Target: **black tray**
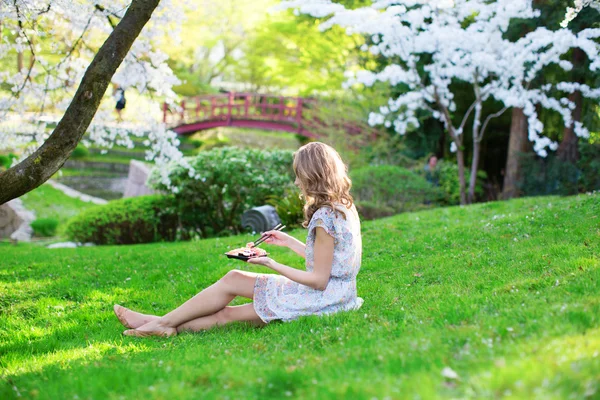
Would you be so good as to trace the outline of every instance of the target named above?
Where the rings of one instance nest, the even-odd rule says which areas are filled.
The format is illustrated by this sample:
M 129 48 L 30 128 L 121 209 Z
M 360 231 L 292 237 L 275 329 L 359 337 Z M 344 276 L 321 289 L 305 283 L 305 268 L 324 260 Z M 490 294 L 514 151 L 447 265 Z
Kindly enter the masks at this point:
M 225 253 L 225 255 L 229 258 L 234 259 L 238 259 L 243 261 L 247 261 L 251 258 L 264 257 L 268 256 L 268 254 L 263 255 L 254 257 L 250 257 L 239 255 L 232 255 Z

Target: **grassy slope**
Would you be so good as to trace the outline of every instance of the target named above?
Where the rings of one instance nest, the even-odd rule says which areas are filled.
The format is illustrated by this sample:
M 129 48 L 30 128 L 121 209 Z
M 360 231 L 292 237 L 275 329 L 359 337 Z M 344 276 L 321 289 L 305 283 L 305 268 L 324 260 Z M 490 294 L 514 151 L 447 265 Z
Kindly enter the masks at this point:
M 396 398 L 483 398 L 576 398 L 600 396 L 600 195 L 569 198 L 537 198 L 412 213 L 367 223 L 363 225 L 364 261 L 357 285 L 365 303 L 361 310 L 327 317 L 308 317 L 292 323 L 275 323 L 261 330 L 239 323 L 202 333 L 144 340 L 121 337 L 122 328 L 111 312 L 114 301 L 147 312 L 164 313 L 233 268 L 258 269 L 220 255 L 229 247 L 245 243 L 250 238 L 240 237 L 173 244 L 49 250 L 25 245 L 16 247 L 1 243 L 0 288 L 0 398 L 30 397 L 45 398 L 197 398 Z M 299 267 L 300 261 L 284 249 L 271 250 L 277 260 Z M 455 381 L 442 378 L 442 368 L 451 367 L 461 378 Z M 303 238 L 306 232 L 296 231 L 295 235 Z
M 47 184 L 45 184 L 22 196 L 21 198 L 26 208 L 35 211 L 36 218 L 53 218 L 58 220 L 61 226 L 69 219 L 83 210 L 96 205 L 92 203 L 87 203 L 75 198 L 69 197 L 59 190 Z

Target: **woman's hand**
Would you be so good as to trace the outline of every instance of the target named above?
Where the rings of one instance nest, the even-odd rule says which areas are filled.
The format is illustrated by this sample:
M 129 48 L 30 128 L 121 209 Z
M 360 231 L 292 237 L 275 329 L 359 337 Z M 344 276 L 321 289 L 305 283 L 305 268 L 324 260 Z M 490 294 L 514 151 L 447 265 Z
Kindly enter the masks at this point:
M 264 242 L 265 243 L 273 245 L 285 247 L 289 247 L 290 244 L 293 239 L 291 236 L 283 232 L 275 230 L 271 230 L 263 233 L 263 235 L 269 235 Z
M 252 257 L 247 260 L 248 263 L 259 265 L 262 265 L 271 269 L 275 262 L 274 260 L 268 257 Z

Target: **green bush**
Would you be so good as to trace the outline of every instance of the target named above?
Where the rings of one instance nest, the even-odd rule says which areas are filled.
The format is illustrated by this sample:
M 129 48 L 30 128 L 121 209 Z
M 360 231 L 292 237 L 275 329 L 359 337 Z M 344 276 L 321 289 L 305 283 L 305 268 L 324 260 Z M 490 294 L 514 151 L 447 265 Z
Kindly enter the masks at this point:
M 202 140 L 194 139 L 189 141 L 191 145 L 195 148 L 199 148 L 205 143 Z
M 11 163 L 12 162 L 10 157 L 5 155 L 0 155 L 0 168 L 4 168 L 8 169 L 10 167 Z
M 600 190 L 600 141 L 592 144 L 587 142 L 580 142 L 579 146 L 580 158 L 578 162 L 578 168 L 580 172 L 579 177 L 579 189 L 583 192 L 588 192 L 596 190 Z
M 82 145 L 78 145 L 73 151 L 70 157 L 70 158 L 75 159 L 79 159 L 87 157 L 91 154 L 90 153 L 88 149 Z
M 444 205 L 455 205 L 460 204 L 460 186 L 458 174 L 458 167 L 455 162 L 439 161 L 437 165 L 435 174 L 438 179 L 438 187 L 441 193 L 440 203 Z M 484 191 L 483 184 L 488 175 L 483 171 L 478 171 L 475 189 L 475 194 L 476 200 L 481 200 L 484 195 Z M 466 193 L 468 189 L 470 177 L 469 166 L 465 166 L 465 177 Z M 424 170 L 422 174 L 426 174 Z
M 117 200 L 104 205 L 88 209 L 70 220 L 66 228 L 66 234 L 72 240 L 78 242 L 92 242 L 98 244 L 133 244 L 175 240 L 178 226 L 178 219 L 176 203 L 172 196 L 152 195 Z
M 425 207 L 438 199 L 438 191 L 421 176 L 409 170 L 400 167 L 388 165 L 362 167 L 350 173 L 353 183 L 352 193 L 356 200 L 357 206 L 365 219 L 371 219 L 419 209 Z
M 300 191 L 294 186 L 290 186 L 282 196 L 269 196 L 267 199 L 267 204 L 272 205 L 275 209 L 283 224 L 290 228 L 300 227 L 304 219 L 304 215 L 303 210 L 304 202 L 300 197 Z
M 193 157 L 187 159 L 195 174 L 179 164 L 173 164 L 168 174 L 172 185 L 176 188 L 176 196 L 184 233 L 190 236 L 196 233 L 203 237 L 222 235 L 223 231 L 237 233 L 241 232 L 241 214 L 252 207 L 264 205 L 269 196 L 283 196 L 286 187 L 294 180 L 292 166 L 292 151 L 274 150 L 241 149 L 233 147 L 224 147 L 204 151 Z M 166 191 L 170 189 L 160 181 L 160 171 L 154 169 L 148 182 L 156 189 Z
M 54 236 L 56 233 L 57 228 L 59 224 L 59 220 L 52 218 L 41 218 L 33 221 L 31 224 L 35 236 L 47 237 Z
M 524 196 L 549 195 L 571 195 L 579 193 L 600 190 L 600 143 L 591 143 L 582 141 L 578 144 L 580 157 L 576 164 L 563 161 L 555 154 L 551 154 L 544 158 L 539 157 L 532 153 L 520 154 L 523 173 L 521 179 L 516 183 Z
M 520 154 L 522 173 L 521 179 L 516 183 L 523 195 L 528 196 L 551 195 L 551 194 L 562 195 L 569 195 L 578 193 L 578 171 L 576 165 L 561 161 L 554 153 L 542 159 L 533 153 Z

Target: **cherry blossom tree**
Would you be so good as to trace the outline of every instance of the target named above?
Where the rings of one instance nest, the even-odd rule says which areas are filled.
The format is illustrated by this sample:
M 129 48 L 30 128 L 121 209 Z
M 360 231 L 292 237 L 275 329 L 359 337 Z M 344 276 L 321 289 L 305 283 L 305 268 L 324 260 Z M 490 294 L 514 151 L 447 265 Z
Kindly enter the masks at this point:
M 158 118 L 162 100 L 172 101 L 176 97 L 171 87 L 179 82 L 166 63 L 167 57 L 157 47 L 177 39 L 177 22 L 183 18 L 179 4 L 183 0 L 121 0 L 82 2 L 63 0 L 14 0 L 0 2 L 0 146 L 0 151 L 20 151 L 21 161 L 0 174 L 0 204 L 34 189 L 48 179 L 61 167 L 87 131 L 85 142 L 108 148 L 116 144 L 133 147 L 133 136 L 144 137 L 148 146 L 147 157 L 160 164 L 181 156 L 175 134 L 166 130 Z M 133 120 L 125 124 L 116 124 L 114 112 L 114 102 L 106 92 L 111 83 L 138 93 L 139 110 Z M 42 117 L 49 113 L 64 114 L 50 135 Z M 16 58 L 16 69 L 9 68 Z
M 600 11 L 600 0 L 574 0 L 574 7 L 568 7 L 566 11 L 565 19 L 562 21 L 561 26 L 566 28 L 568 26 L 569 22 L 576 18 L 579 12 L 585 7 L 590 6 Z
M 511 108 L 521 108 L 528 119 L 528 135 L 538 155 L 546 157 L 548 149 L 555 150 L 559 145 L 543 135 L 543 125 L 538 116 L 536 107 L 542 107 L 559 113 L 566 127 L 573 126 L 577 135 L 584 137 L 590 135 L 581 122 L 573 121 L 571 112 L 575 105 L 567 96 L 576 91 L 589 98 L 600 98 L 600 89 L 575 82 L 543 83 L 543 70 L 553 63 L 565 70 L 571 69 L 573 65 L 562 57 L 572 48 L 580 48 L 591 61 L 590 68 L 595 71 L 600 68 L 599 44 L 594 40 L 600 37 L 600 29 L 587 29 L 576 34 L 567 29 L 551 31 L 541 27 L 514 42 L 507 40 L 504 35 L 512 18 L 530 19 L 538 17 L 539 13 L 533 9 L 531 0 L 500 0 L 493 2 L 478 0 L 378 0 L 368 7 L 350 10 L 328 0 L 299 0 L 286 2 L 286 6 L 319 18 L 329 17 L 322 25 L 324 30 L 336 24 L 346 28 L 348 33 L 362 33 L 371 38 L 372 44 L 362 49 L 390 59 L 390 64 L 380 71 L 365 71 L 349 72 L 348 85 L 359 83 L 369 86 L 379 81 L 402 88 L 403 94 L 390 100 L 370 115 L 369 122 L 374 125 L 383 124 L 401 134 L 421 126 L 416 111 L 425 110 L 442 122 L 452 140 L 451 148 L 457 155 L 462 205 L 474 201 L 476 177 L 480 154 L 480 146 L 489 122 Z M 465 83 L 471 86 L 473 94 L 471 105 L 463 115 L 457 115 L 455 99 L 456 83 Z M 464 134 L 470 121 L 473 146 L 470 178 L 467 194 L 465 174 L 465 147 Z

